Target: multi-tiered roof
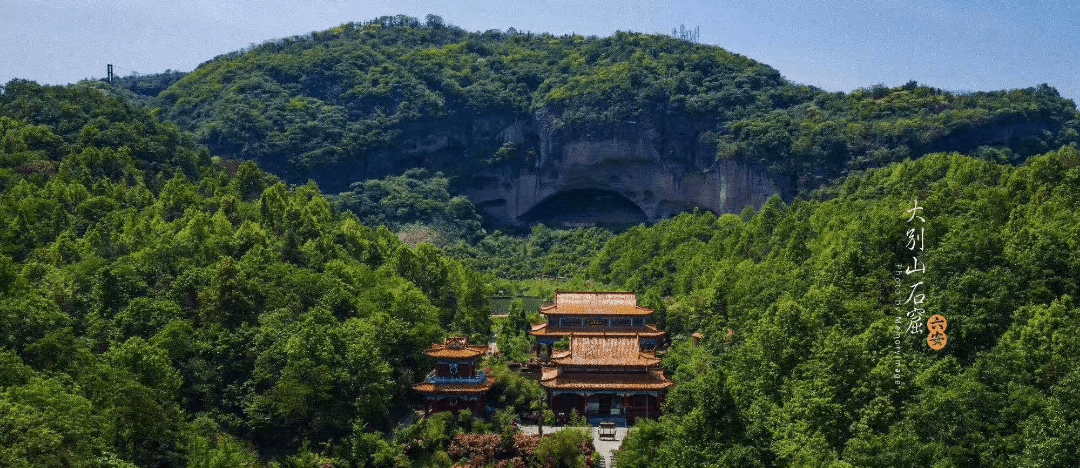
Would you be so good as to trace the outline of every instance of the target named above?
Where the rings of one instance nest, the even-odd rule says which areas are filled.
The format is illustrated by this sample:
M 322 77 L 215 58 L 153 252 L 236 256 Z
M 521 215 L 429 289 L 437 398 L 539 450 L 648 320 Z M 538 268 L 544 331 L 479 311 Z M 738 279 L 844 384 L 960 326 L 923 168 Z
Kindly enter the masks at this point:
M 575 334 L 570 337 L 570 350 L 553 353 L 550 362 L 552 366 L 543 368 L 540 383 L 550 390 L 629 391 L 662 391 L 674 385 L 659 368 L 660 360 L 653 351 L 640 351 L 639 338 L 634 336 L 580 336 Z
M 473 360 L 486 354 L 488 350 L 488 346 L 480 346 L 470 345 L 466 337 L 449 337 L 441 344 L 434 344 L 424 353 L 430 357 L 439 360 Z
M 540 312 L 546 316 L 547 323 L 534 325 L 529 333 L 542 341 L 557 340 L 566 336 L 612 336 L 635 337 L 651 341 L 665 337 L 665 333 L 649 322 L 654 310 L 638 306 L 636 294 L 631 292 L 558 292 L 555 297 L 555 302 L 541 307 Z
M 484 411 L 484 395 L 495 385 L 495 379 L 487 377 L 486 373 L 477 370 L 477 360 L 489 351 L 486 346 L 469 346 L 467 339 L 462 337 L 450 337 L 441 344 L 433 344 L 425 353 L 436 361 L 435 369 L 421 383 L 414 385 L 414 389 L 426 397 L 426 412 L 462 409 L 466 407 L 476 412 Z
M 653 349 L 663 344 L 667 334 L 648 322 L 654 311 L 637 305 L 636 294 L 628 292 L 558 292 L 554 303 L 543 307 L 541 311 L 547 318 L 547 323 L 533 327 L 531 334 L 537 338 L 539 356 L 545 361 L 541 371 L 540 383 L 548 392 L 551 409 L 563 417 L 574 412 L 590 417 L 614 417 L 631 421 L 641 417 L 657 417 L 667 391 L 673 384 L 659 367 L 661 361 Z M 554 342 L 569 336 L 569 350 L 554 351 Z

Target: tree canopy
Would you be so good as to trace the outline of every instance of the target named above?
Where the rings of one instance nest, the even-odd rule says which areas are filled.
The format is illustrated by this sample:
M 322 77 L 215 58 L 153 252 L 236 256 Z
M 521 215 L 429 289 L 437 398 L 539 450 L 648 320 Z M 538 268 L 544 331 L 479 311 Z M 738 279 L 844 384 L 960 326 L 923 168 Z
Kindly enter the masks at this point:
M 588 436 L 570 431 L 540 440 L 516 432 L 515 416 L 540 413 L 543 390 L 499 359 L 486 362 L 498 380 L 486 421 L 464 412 L 405 423 L 419 396 L 410 388 L 433 368 L 423 350 L 451 333 L 485 343 L 496 330 L 511 356 L 527 356 L 529 318 L 521 303 L 493 330 L 488 300 L 496 291 L 550 295 L 556 288 L 633 290 L 674 340 L 662 363 L 675 382 L 659 420 L 638 423 L 625 442 L 618 466 L 1080 466 L 1080 284 L 1080 158 L 1076 106 L 1047 86 L 1011 91 L 952 93 L 918 85 L 829 93 L 788 82 L 773 69 L 718 48 L 666 37 L 621 32 L 606 38 L 491 31 L 471 34 L 429 16 L 426 23 L 400 15 L 268 43 L 214 59 L 189 74 L 171 73 L 112 86 L 97 82 L 52 87 L 15 79 L 0 91 L 0 466 L 446 466 L 471 460 L 581 466 Z M 738 214 L 691 213 L 616 233 L 597 228 L 560 230 L 535 225 L 527 235 L 484 230 L 472 204 L 454 194 L 455 170 L 529 163 L 531 143 L 515 146 L 495 134 L 479 137 L 460 154 L 472 160 L 408 171 L 411 162 L 329 197 L 311 179 L 347 160 L 377 166 L 376 150 L 444 122 L 467 127 L 488 117 L 541 120 L 568 132 L 600 131 L 659 113 L 687 125 L 720 156 L 766 167 L 798 189 Z M 948 318 L 948 345 L 939 352 L 927 347 L 924 312 Z M 918 314 L 908 305 L 918 279 L 926 305 Z M 911 214 L 921 216 L 917 254 Z
M 788 198 L 797 192 L 815 189 L 853 170 L 877 167 L 935 152 L 959 151 L 1013 164 L 1080 139 L 1080 122 L 1075 104 L 1047 85 L 1007 91 L 953 93 L 912 82 L 896 88 L 876 86 L 847 93 L 830 93 L 786 80 L 774 68 L 720 48 L 662 35 L 620 32 L 605 38 L 493 30 L 471 33 L 442 22 L 395 16 L 272 41 L 210 60 L 171 84 L 152 102 L 221 157 L 251 159 L 288 181 L 301 184 L 311 177 L 333 193 L 363 179 L 397 175 L 414 166 L 458 177 L 490 166 L 531 168 L 549 141 L 582 137 L 602 138 L 625 126 L 650 125 L 669 143 L 700 142 L 718 157 L 731 158 L 766 170 Z M 175 73 L 156 79 L 143 77 L 142 82 L 173 82 Z M 431 146 L 440 138 L 448 138 L 449 144 Z
M 1073 145 L 1032 158 L 1018 168 L 955 154 L 938 154 L 866 172 L 789 205 L 775 198 L 759 210 L 737 215 L 687 214 L 654 226 L 635 229 L 611 239 L 593 260 L 584 276 L 637 291 L 660 315 L 678 342 L 663 362 L 676 381 L 660 421 L 641 425 L 628 439 L 619 466 L 763 466 L 788 465 L 883 466 L 1029 466 L 1075 464 L 1079 418 L 1072 395 L 1077 377 L 1077 283 L 1071 279 L 1078 272 L 1074 178 L 1080 177 L 1080 153 Z M 911 290 L 912 255 L 905 234 L 909 210 L 917 200 L 925 223 L 925 251 L 917 254 L 926 271 L 914 277 L 925 284 L 927 314 L 911 334 L 908 329 L 910 305 L 901 307 Z M 928 314 L 947 317 L 949 344 L 939 353 L 926 344 Z M 696 331 L 706 335 L 700 347 L 692 347 L 687 336 Z
M 399 414 L 416 402 L 410 387 L 432 367 L 422 351 L 449 332 L 489 337 L 486 286 L 478 275 L 426 244 L 413 249 L 384 227 L 363 225 L 353 214 L 337 212 L 314 184 L 289 187 L 251 162 L 234 162 L 213 157 L 189 135 L 144 108 L 89 84 L 61 88 L 11 81 L 0 96 L 0 182 L 0 368 L 0 441 L 0 464 L 44 466 L 176 466 L 203 460 L 234 460 L 288 457 L 328 447 L 323 456 L 347 457 L 350 444 L 370 431 L 387 430 Z

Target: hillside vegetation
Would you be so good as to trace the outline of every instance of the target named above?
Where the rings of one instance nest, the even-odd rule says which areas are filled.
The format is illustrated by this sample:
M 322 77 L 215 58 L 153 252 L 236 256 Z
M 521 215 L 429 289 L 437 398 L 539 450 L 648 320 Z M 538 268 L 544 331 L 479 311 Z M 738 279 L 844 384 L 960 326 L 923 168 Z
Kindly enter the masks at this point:
M 411 250 L 386 229 L 361 225 L 355 216 L 338 214 L 314 184 L 290 188 L 251 163 L 225 164 L 183 132 L 133 104 L 90 85 L 46 87 L 27 82 L 9 82 L 0 97 L 0 348 L 0 466 L 212 466 L 235 466 L 273 458 L 298 464 L 314 458 L 365 459 L 368 449 L 415 400 L 411 388 L 432 366 L 422 351 L 450 330 L 483 339 L 489 336 L 485 285 L 479 277 L 427 244 Z M 333 447 L 316 456 L 309 447 Z
M 1080 310 L 1075 302 L 1080 286 L 1080 215 L 1080 152 L 1072 146 L 1033 158 L 1016 168 L 954 154 L 938 154 L 854 176 L 808 200 L 787 205 L 775 197 L 761 211 L 734 215 L 684 215 L 651 227 L 640 227 L 610 240 L 593 260 L 584 277 L 633 289 L 664 316 L 665 327 L 681 339 L 663 362 L 676 382 L 660 422 L 641 425 L 628 440 L 618 466 L 1072 466 L 1080 462 Z M 948 319 L 947 347 L 938 353 L 928 348 L 926 320 L 933 313 Z M 925 221 L 925 251 L 909 250 L 906 231 L 915 200 Z M 913 320 L 912 285 L 926 296 L 921 320 Z M 686 336 L 695 331 L 706 335 L 701 347 L 692 347 Z M 911 273 L 915 256 L 926 271 Z
M 514 356 L 527 357 L 529 318 L 519 303 L 493 328 L 486 299 L 498 292 L 549 295 L 555 288 L 635 291 L 675 341 L 662 363 L 676 383 L 658 422 L 640 422 L 626 441 L 618 466 L 1080 466 L 1080 202 L 1080 156 L 1075 105 L 1048 87 L 958 95 L 915 85 L 831 93 L 789 83 L 774 70 L 720 49 L 657 36 L 623 33 L 607 38 L 462 31 L 431 17 L 426 23 L 399 16 L 270 43 L 215 59 L 196 70 L 112 86 L 95 82 L 59 87 L 14 80 L 0 88 L 0 466 L 443 466 L 475 460 L 584 465 L 577 434 L 527 441 L 513 430 L 517 414 L 548 416 L 539 405 L 543 389 L 497 360 L 487 361 L 499 382 L 488 400 L 497 410 L 485 421 L 466 414 L 409 420 L 419 397 L 411 389 L 433 366 L 422 350 L 451 333 L 484 343 L 495 330 Z M 697 212 L 615 233 L 600 229 L 555 230 L 535 225 L 526 238 L 483 229 L 472 204 L 453 194 L 453 177 L 474 162 L 356 180 L 326 196 L 310 178 L 441 122 L 480 122 L 494 114 L 560 125 L 566 132 L 596 132 L 658 113 L 686 122 L 722 156 L 767 166 L 802 190 L 846 172 L 836 183 L 733 215 Z M 475 140 L 460 154 L 487 167 L 527 163 L 530 147 L 507 147 L 497 134 Z M 936 353 L 926 345 L 925 316 L 946 316 L 948 345 Z M 909 212 L 918 203 L 926 250 L 908 247 Z M 921 320 L 906 302 L 917 280 L 926 300 Z M 908 274 L 915 256 L 926 271 Z
M 1044 84 L 1030 89 L 956 94 L 912 83 L 896 88 L 875 87 L 847 93 L 829 93 L 785 80 L 776 69 L 722 49 L 664 36 L 622 32 L 604 38 L 502 31 L 468 32 L 430 16 L 425 22 L 399 15 L 274 41 L 209 60 L 161 92 L 155 102 L 164 108 L 164 115 L 192 132 L 218 156 L 253 160 L 292 183 L 304 183 L 311 177 L 332 193 L 367 178 L 396 175 L 418 165 L 456 177 L 497 166 L 530 167 L 543 152 L 541 133 L 551 131 L 556 139 L 584 135 L 601 138 L 625 126 L 663 121 L 667 141 L 696 138 L 720 158 L 732 158 L 766 169 L 788 197 L 856 169 L 880 166 L 933 152 L 960 151 L 1011 164 L 1080 139 L 1080 124 L 1075 104 Z M 403 155 L 402 142 L 421 142 L 434 132 L 450 132 L 451 144 L 436 154 Z M 130 86 L 151 89 L 176 78 L 174 74 L 158 79 L 146 78 Z M 524 130 L 521 136 L 508 136 L 504 129 L 519 122 Z

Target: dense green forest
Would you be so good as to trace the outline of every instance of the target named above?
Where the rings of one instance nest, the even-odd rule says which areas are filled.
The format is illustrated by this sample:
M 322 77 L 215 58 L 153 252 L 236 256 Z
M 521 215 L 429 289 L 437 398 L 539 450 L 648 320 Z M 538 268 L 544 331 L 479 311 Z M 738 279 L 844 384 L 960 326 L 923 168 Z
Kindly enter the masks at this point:
M 143 108 L 89 85 L 51 88 L 13 80 L 0 93 L 0 184 L 0 221 L 0 407 L 0 464 L 9 466 L 235 466 L 258 459 L 279 458 L 300 464 L 309 458 L 364 459 L 372 435 L 387 431 L 414 401 L 411 386 L 432 366 L 422 352 L 449 330 L 483 339 L 490 335 L 487 317 L 487 287 L 480 277 L 428 244 L 409 249 L 388 229 L 364 226 L 353 215 L 336 212 L 313 184 L 290 188 L 250 163 L 229 163 L 213 156 L 173 124 L 163 122 Z
M 665 36 L 623 32 L 604 38 L 503 31 L 467 32 L 432 16 L 425 21 L 399 16 L 342 25 L 333 29 L 272 41 L 210 60 L 187 75 L 144 76 L 125 85 L 143 96 L 172 83 L 150 101 L 219 156 L 253 160 L 291 183 L 304 183 L 311 177 L 332 193 L 362 179 L 397 175 L 415 165 L 461 178 L 493 166 L 529 167 L 544 150 L 543 131 L 556 140 L 582 134 L 601 138 L 629 125 L 648 124 L 667 134 L 664 141 L 699 140 L 719 157 L 731 158 L 766 169 L 778 182 L 787 199 L 855 169 L 877 167 L 934 152 L 959 151 L 1002 162 L 1014 163 L 1080 139 L 1080 123 L 1075 104 L 1047 85 L 1010 91 L 952 93 L 911 82 L 895 89 L 878 86 L 849 93 L 831 93 L 785 80 L 776 69 L 722 49 Z M 437 130 L 452 140 L 443 150 L 402 158 L 399 145 L 420 141 Z M 525 130 L 521 137 L 507 137 L 501 130 L 519 121 Z
M 1048 87 L 958 95 L 916 85 L 831 94 L 789 83 L 774 70 L 717 48 L 664 37 L 622 33 L 606 39 L 505 32 L 468 33 L 432 17 L 425 23 L 397 16 L 274 42 L 215 59 L 189 74 L 171 73 L 125 82 L 46 86 L 16 79 L 0 89 L 0 466 L 450 466 L 457 462 L 585 466 L 579 433 L 526 442 L 513 428 L 516 415 L 539 412 L 542 389 L 498 360 L 487 361 L 499 383 L 491 395 L 492 415 L 446 414 L 414 421 L 409 416 L 419 397 L 409 388 L 432 368 L 422 350 L 449 334 L 464 334 L 480 344 L 498 332 L 501 346 L 518 359 L 527 356 L 529 318 L 520 308 L 493 324 L 487 299 L 494 294 L 549 294 L 556 289 L 634 290 L 675 340 L 662 364 L 676 382 L 659 421 L 639 423 L 624 444 L 618 466 L 1080 466 L 1080 283 L 1080 156 L 1075 105 Z M 473 204 L 453 192 L 454 167 L 436 167 L 356 181 L 327 196 L 308 178 L 346 158 L 359 158 L 432 120 L 550 113 L 566 127 L 596 128 L 660 111 L 702 117 L 718 155 L 769 166 L 806 189 L 848 172 L 833 184 L 737 214 L 693 213 L 615 234 L 599 228 L 559 230 L 539 225 L 523 236 L 485 228 Z M 938 353 L 927 348 L 924 320 L 908 333 L 910 287 L 921 280 L 927 312 L 948 318 L 948 346 Z M 912 213 L 924 218 L 925 248 L 916 255 L 926 271 L 909 274 L 914 252 L 908 245 Z M 528 158 L 528 148 L 494 148 L 476 158 Z
M 399 176 L 391 176 L 381 179 L 371 179 L 352 184 L 347 191 L 330 198 L 336 209 L 350 211 L 356 215 L 361 223 L 370 226 L 385 226 L 395 232 L 407 233 L 418 240 L 440 246 L 456 242 L 476 243 L 485 233 L 482 224 L 482 217 L 464 196 L 452 196 L 449 190 L 449 180 L 440 173 L 429 174 L 423 169 L 412 169 Z
M 587 270 L 587 277 L 619 284 L 644 294 L 647 301 L 666 312 L 666 327 L 674 333 L 703 332 L 706 338 L 698 348 L 679 342 L 663 363 L 677 382 L 660 421 L 639 426 L 627 442 L 619 466 L 1075 466 L 1080 460 L 1080 311 L 1075 304 L 1080 270 L 1080 218 L 1077 213 L 1080 152 L 1073 146 L 1033 158 L 1018 169 L 955 154 L 939 154 L 851 177 L 808 200 L 787 205 L 774 198 L 760 212 L 737 215 L 685 215 L 652 227 L 639 227 L 608 242 Z M 915 279 L 925 284 L 927 314 L 941 314 L 948 319 L 948 345 L 941 353 L 929 350 L 924 319 L 917 334 L 908 334 L 907 299 Z M 925 208 L 925 250 L 917 255 L 926 273 L 905 274 L 913 265 L 906 235 L 908 212 L 916 201 Z

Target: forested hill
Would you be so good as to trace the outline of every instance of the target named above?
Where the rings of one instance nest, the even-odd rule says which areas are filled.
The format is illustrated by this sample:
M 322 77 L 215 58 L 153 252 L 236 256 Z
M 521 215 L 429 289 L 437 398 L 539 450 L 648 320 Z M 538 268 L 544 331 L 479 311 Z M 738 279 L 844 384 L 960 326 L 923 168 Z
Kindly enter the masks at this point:
M 762 210 L 738 215 L 686 214 L 650 227 L 639 226 L 608 241 L 583 274 L 594 282 L 610 282 L 637 291 L 647 305 L 656 307 L 677 344 L 663 362 L 676 380 L 659 423 L 639 424 L 625 441 L 618 467 L 678 466 L 983 467 L 1080 466 L 1080 311 L 1075 300 L 1080 291 L 1080 214 L 1080 152 L 1072 145 L 1012 167 L 953 154 L 937 154 L 852 176 L 817 197 L 785 204 L 774 197 Z M 929 349 L 927 320 L 932 313 L 947 317 L 947 346 L 939 352 Z M 908 228 L 926 234 L 917 244 L 908 242 Z M 705 340 L 693 347 L 688 334 L 701 331 Z M 909 216 L 917 198 L 920 219 Z
M 212 156 L 187 133 L 95 82 L 59 88 L 12 80 L 0 91 L 0 466 L 253 466 L 260 459 L 277 457 L 292 467 L 314 457 L 309 446 L 334 445 L 339 456 L 365 441 L 382 441 L 381 433 L 415 402 L 411 386 L 432 367 L 422 351 L 449 331 L 485 339 L 489 335 L 485 285 L 477 275 L 428 244 L 412 250 L 387 229 L 362 225 L 352 214 L 338 214 L 313 184 L 290 188 L 251 163 L 231 163 Z M 305 466 L 327 466 L 316 459 Z
M 217 155 L 254 160 L 290 182 L 303 183 L 311 177 L 332 194 L 362 179 L 398 174 L 418 165 L 452 175 L 457 188 L 487 184 L 486 173 L 540 168 L 545 161 L 577 151 L 596 151 L 588 142 L 646 142 L 663 162 L 702 171 L 718 156 L 742 163 L 768 176 L 784 196 L 816 187 L 853 169 L 875 167 L 937 151 L 960 151 L 1011 164 L 1080 139 L 1076 105 L 1045 85 L 1025 89 L 957 94 L 912 83 L 896 88 L 877 87 L 833 94 L 785 80 L 777 70 L 720 48 L 664 36 L 622 32 L 605 38 L 500 31 L 468 32 L 430 16 L 426 22 L 398 15 L 274 41 L 208 61 L 156 96 L 165 116 L 192 132 Z M 144 92 L 178 77 L 171 75 L 142 86 Z
M 674 341 L 662 363 L 675 382 L 658 422 L 640 421 L 626 437 L 618 466 L 1080 466 L 1080 282 L 1080 152 L 1070 144 L 1012 166 L 953 153 L 936 154 L 855 174 L 789 204 L 777 197 L 740 215 L 697 212 L 614 235 L 598 228 L 555 232 L 537 225 L 526 242 L 497 234 L 441 251 L 429 244 L 409 248 L 381 224 L 406 226 L 424 213 L 445 212 L 441 221 L 465 237 L 482 236 L 469 204 L 448 194 L 446 178 L 417 171 L 363 184 L 363 190 L 327 200 L 313 183 L 290 187 L 253 165 L 215 157 L 189 134 L 99 82 L 56 87 L 12 80 L 0 91 L 0 466 L 450 466 L 475 460 L 473 450 L 450 441 L 463 432 L 483 434 L 501 454 L 516 439 L 514 416 L 538 411 L 543 389 L 489 359 L 496 380 L 489 402 L 498 411 L 487 421 L 444 415 L 408 422 L 402 417 L 420 397 L 408 388 L 433 367 L 422 350 L 450 332 L 484 340 L 497 330 L 500 349 L 528 358 L 530 321 L 521 308 L 494 326 L 484 302 L 496 289 L 525 287 L 479 275 L 469 265 L 517 278 L 539 273 L 575 277 L 558 287 L 635 291 Z M 937 313 L 948 318 L 948 344 L 941 352 L 927 348 L 926 315 Z M 915 268 L 907 211 L 916 202 L 926 232 Z M 538 445 L 526 466 L 558 466 Z M 926 294 L 920 308 L 904 302 L 918 281 Z M 582 445 L 571 442 L 564 458 L 579 458 Z M 334 204 L 364 215 L 334 211 Z

